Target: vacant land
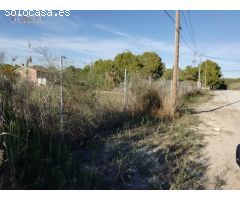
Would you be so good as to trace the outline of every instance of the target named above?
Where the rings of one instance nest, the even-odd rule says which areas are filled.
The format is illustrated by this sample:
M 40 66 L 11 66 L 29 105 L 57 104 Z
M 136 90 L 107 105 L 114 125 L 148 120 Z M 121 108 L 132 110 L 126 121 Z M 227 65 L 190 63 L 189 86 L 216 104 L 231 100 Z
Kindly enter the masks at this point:
M 204 173 L 205 167 L 199 162 L 202 136 L 190 128 L 192 128 L 197 125 L 197 119 L 186 114 L 180 118 L 171 120 L 143 118 L 138 120 L 125 123 L 123 127 L 116 131 L 109 131 L 91 140 L 87 146 L 83 148 L 79 156 L 84 164 L 85 178 L 86 183 L 82 182 L 82 188 L 89 189 L 194 189 L 201 188 L 202 184 L 201 180 Z
M 25 83 L 14 86 L 6 80 L 3 84 L 1 96 L 2 107 L 1 132 L 5 134 L 0 135 L 1 148 L 0 189 L 7 189 L 198 189 L 203 188 L 203 179 L 206 167 L 201 161 L 202 134 L 195 130 L 199 122 L 191 113 L 191 109 L 188 105 L 207 100 L 206 94 L 196 90 L 191 84 L 183 86 L 180 91 L 176 115 L 172 117 L 169 112 L 170 108 L 170 88 L 156 84 L 150 84 L 145 81 L 138 81 L 128 89 L 128 103 L 125 111 L 121 92 L 111 91 L 105 92 L 97 90 L 86 90 L 73 86 L 64 88 L 64 104 L 65 108 L 64 121 L 64 135 L 59 130 L 60 123 L 59 106 L 59 86 L 56 85 L 51 94 L 46 96 L 50 88 L 37 88 Z M 113 93 L 119 95 L 114 97 Z

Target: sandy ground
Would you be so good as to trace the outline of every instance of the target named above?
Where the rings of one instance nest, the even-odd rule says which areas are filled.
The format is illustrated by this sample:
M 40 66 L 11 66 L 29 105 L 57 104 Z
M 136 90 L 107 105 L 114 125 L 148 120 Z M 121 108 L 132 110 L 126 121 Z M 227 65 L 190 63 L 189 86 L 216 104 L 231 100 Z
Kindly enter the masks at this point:
M 240 91 L 235 91 L 228 90 L 224 91 L 215 91 L 213 99 L 209 102 L 199 106 L 196 110 L 198 112 L 197 114 L 202 122 L 199 127 L 200 131 L 205 134 L 205 143 L 206 145 L 203 151 L 204 156 L 206 160 L 205 162 L 208 166 L 206 176 L 207 180 L 205 185 L 206 189 L 240 189 L 240 169 L 236 163 L 235 158 L 236 151 L 236 147 L 240 142 Z

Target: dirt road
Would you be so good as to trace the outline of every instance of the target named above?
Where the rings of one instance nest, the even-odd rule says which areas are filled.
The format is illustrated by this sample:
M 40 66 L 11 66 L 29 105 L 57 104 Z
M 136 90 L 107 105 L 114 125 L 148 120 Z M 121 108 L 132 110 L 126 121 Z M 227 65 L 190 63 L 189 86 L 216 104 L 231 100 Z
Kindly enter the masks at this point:
M 240 91 L 233 91 L 228 90 L 224 91 L 215 91 L 213 99 L 209 102 L 202 105 L 197 108 L 197 114 L 202 122 L 199 127 L 200 131 L 202 131 L 205 135 L 205 141 L 204 156 L 208 165 L 206 176 L 207 180 L 205 185 L 206 189 L 240 189 L 240 169 L 235 161 L 236 146 L 240 143 Z

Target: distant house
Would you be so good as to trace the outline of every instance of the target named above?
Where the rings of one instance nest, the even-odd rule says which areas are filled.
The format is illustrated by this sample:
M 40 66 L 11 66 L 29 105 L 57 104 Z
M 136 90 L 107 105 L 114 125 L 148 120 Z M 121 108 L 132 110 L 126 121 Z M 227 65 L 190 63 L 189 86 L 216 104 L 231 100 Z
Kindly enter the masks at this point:
M 26 67 L 24 66 L 14 71 L 20 76 L 20 79 L 25 80 L 26 80 L 35 84 L 38 86 L 45 85 L 47 84 L 47 70 L 44 68 L 40 66 L 36 66 Z

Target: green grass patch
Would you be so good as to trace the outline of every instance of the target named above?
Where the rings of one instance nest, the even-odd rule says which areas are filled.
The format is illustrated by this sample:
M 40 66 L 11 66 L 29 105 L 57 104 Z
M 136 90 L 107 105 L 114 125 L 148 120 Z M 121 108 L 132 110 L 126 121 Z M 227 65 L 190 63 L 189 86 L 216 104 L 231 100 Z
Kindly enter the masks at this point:
M 198 90 L 187 94 L 183 96 L 182 101 L 182 102 L 184 105 L 195 104 L 199 104 L 207 102 L 212 99 L 213 95 L 211 91 Z

